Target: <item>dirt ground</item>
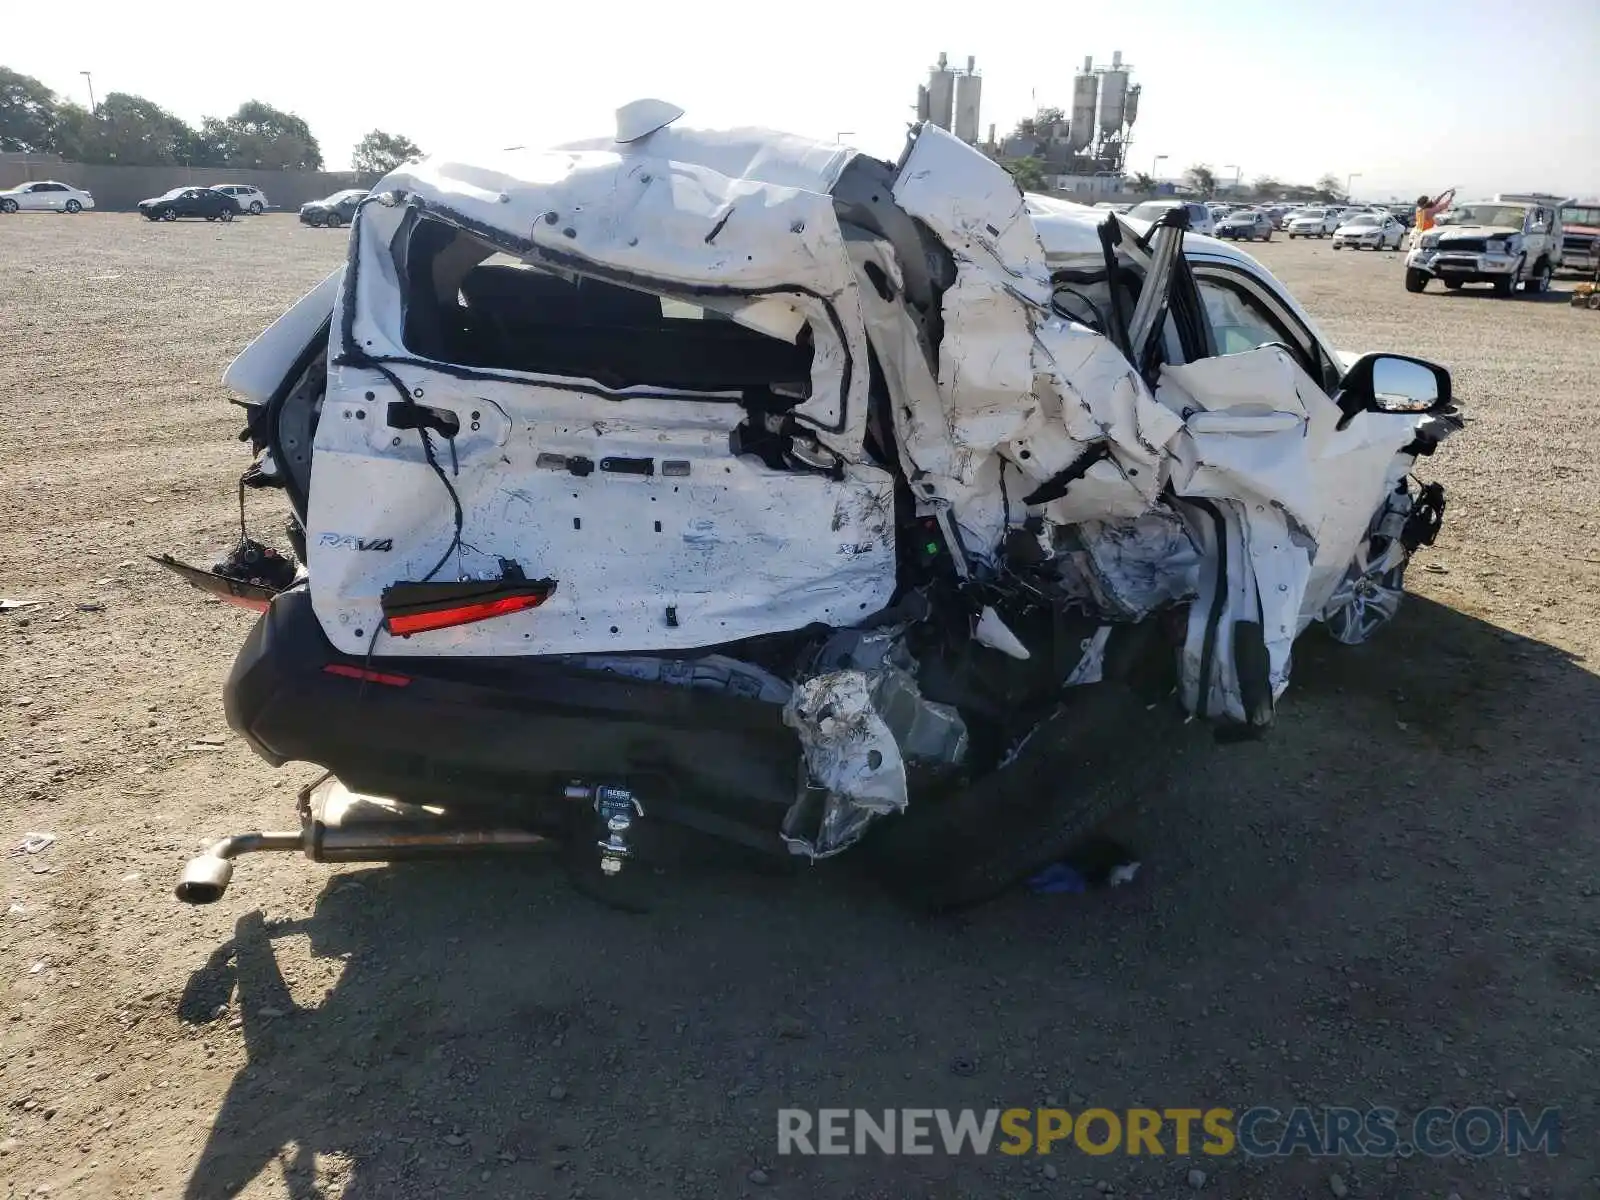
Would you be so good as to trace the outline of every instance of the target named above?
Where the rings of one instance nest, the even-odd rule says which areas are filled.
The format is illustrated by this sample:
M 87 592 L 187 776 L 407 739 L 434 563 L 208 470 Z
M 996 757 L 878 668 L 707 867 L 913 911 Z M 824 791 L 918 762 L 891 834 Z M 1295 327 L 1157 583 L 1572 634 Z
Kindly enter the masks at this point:
M 312 768 L 269 769 L 225 730 L 220 691 L 249 614 L 205 601 L 143 558 L 164 550 L 209 563 L 235 533 L 234 481 L 246 458 L 218 375 L 243 344 L 339 260 L 347 237 L 274 216 L 219 226 L 92 214 L 0 218 L 0 595 L 44 601 L 0 616 L 0 849 L 8 910 L 0 915 L 0 1194 L 20 1196 L 487 1197 L 1144 1197 L 1572 1198 L 1599 1195 L 1600 815 L 1594 802 L 1600 734 L 1600 316 L 1547 299 L 1403 292 L 1399 257 L 1278 241 L 1257 250 L 1341 346 L 1418 353 L 1449 365 L 1473 422 L 1422 469 L 1449 489 L 1444 535 L 1411 573 L 1416 594 L 1379 642 L 1353 651 L 1308 634 L 1276 730 L 1262 743 L 1208 747 L 1206 764 L 1136 802 L 1118 825 L 1145 863 L 1134 886 L 1081 896 L 1015 895 L 957 919 L 923 920 L 846 871 L 665 873 L 651 881 L 652 912 L 628 916 L 578 895 L 549 861 L 332 870 L 289 857 L 245 859 L 221 904 L 187 909 L 170 892 L 184 859 L 227 831 L 292 825 L 292 797 Z M 1255 1104 L 1560 1107 L 1561 1156 L 1282 1162 L 1166 1157 L 778 1157 L 777 1108 L 1046 1105 L 1245 1107 Z M 271 496 L 252 502 L 263 533 L 281 525 Z M 30 831 L 56 835 L 47 850 L 11 853 Z

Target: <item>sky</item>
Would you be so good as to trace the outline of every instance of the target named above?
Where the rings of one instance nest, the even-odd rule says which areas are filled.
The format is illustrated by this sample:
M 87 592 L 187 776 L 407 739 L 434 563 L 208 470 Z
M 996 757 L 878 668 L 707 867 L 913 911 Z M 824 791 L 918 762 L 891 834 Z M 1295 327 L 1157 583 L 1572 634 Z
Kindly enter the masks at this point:
M 331 169 L 346 169 L 353 144 L 373 127 L 407 135 L 429 152 L 543 145 L 609 133 L 617 106 L 647 95 L 684 107 L 688 126 L 761 125 L 848 143 L 882 158 L 899 155 L 917 90 L 940 50 L 960 64 L 973 54 L 984 77 L 981 124 L 1006 130 L 1041 104 L 1070 108 L 1071 75 L 1086 54 L 1104 63 L 1119 49 L 1144 90 L 1127 167 L 1174 177 L 1194 163 L 1210 164 L 1220 176 L 1300 181 L 1351 176 L 1357 197 L 1388 200 L 1459 187 L 1465 195 L 1524 190 L 1600 196 L 1600 0 L 1521 6 L 1498 0 L 1335 0 L 1133 0 L 1017 6 L 824 0 L 794 7 L 707 2 L 549 4 L 487 0 L 467 4 L 341 3 L 330 7 L 233 5 L 154 19 L 147 6 L 86 0 L 77 3 L 11 5 L 0 28 L 0 64 L 39 78 L 59 93 L 86 103 L 85 69 L 100 97 L 113 90 L 142 94 L 192 123 L 258 98 L 306 118 Z

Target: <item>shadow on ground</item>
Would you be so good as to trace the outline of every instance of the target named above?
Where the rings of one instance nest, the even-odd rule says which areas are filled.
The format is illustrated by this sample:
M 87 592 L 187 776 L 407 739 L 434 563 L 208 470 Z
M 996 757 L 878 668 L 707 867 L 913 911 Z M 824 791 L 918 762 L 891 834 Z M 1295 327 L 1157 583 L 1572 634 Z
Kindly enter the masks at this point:
M 333 878 L 308 918 L 270 925 L 253 913 L 191 978 L 180 1014 L 191 1023 L 241 1017 L 250 1061 L 233 1082 L 187 1188 L 191 1198 L 231 1195 L 262 1175 L 280 1175 L 292 1197 L 583 1196 L 946 1197 L 1044 1192 L 1073 1196 L 1102 1179 L 1123 1196 L 1184 1194 L 1191 1167 L 1208 1171 L 1207 1196 L 1325 1196 L 1334 1169 L 1359 1197 L 1581 1194 L 1595 1168 L 1580 1144 L 1562 1158 L 1324 1162 L 1162 1157 L 1091 1157 L 1058 1146 L 1050 1179 L 1038 1157 L 778 1157 L 778 1108 L 885 1107 L 1387 1105 L 1411 1114 L 1431 1104 L 1561 1106 L 1567 1130 L 1593 1128 L 1596 1107 L 1584 1059 L 1592 1034 L 1596 893 L 1587 852 L 1597 819 L 1583 800 L 1599 767 L 1600 680 L 1560 652 L 1415 597 L 1378 644 L 1352 649 L 1305 637 L 1279 725 L 1265 742 L 1209 748 L 1205 767 L 1137 800 L 1115 825 L 1145 858 L 1135 886 L 1084 896 L 1015 895 L 958 918 L 923 920 L 894 905 L 873 884 L 829 869 L 776 880 L 725 871 L 655 876 L 652 912 L 627 916 L 575 893 L 550 861 L 378 868 Z M 316 1009 L 296 1008 L 276 962 L 273 940 L 307 934 L 314 955 L 346 957 L 340 982 Z

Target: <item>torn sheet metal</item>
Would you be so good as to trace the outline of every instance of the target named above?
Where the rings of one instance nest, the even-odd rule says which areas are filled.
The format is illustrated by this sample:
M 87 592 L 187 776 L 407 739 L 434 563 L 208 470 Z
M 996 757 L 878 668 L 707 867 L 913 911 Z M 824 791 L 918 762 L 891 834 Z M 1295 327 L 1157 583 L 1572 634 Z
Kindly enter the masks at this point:
M 803 795 L 783 822 L 783 837 L 792 852 L 825 859 L 857 841 L 873 816 L 903 811 L 908 801 L 904 761 L 892 732 L 874 707 L 867 675 L 856 669 L 820 675 L 799 685 L 784 712 L 784 722 L 796 730 L 802 744 L 805 768 L 811 788 L 820 790 L 820 797 Z
M 907 803 L 906 763 L 936 768 L 958 766 L 967 752 L 968 736 L 964 721 L 954 707 L 922 698 L 898 629 L 866 631 L 841 630 L 825 643 L 816 656 L 818 665 L 833 667 L 799 684 L 784 711 L 784 722 L 797 731 L 804 751 L 805 776 L 799 797 L 783 821 L 782 835 L 791 852 L 815 859 L 826 858 L 857 842 L 875 817 L 904 810 Z
M 1087 521 L 1057 532 L 1059 575 L 1068 593 L 1079 597 L 1092 609 L 1123 621 L 1138 622 L 1160 609 L 1196 596 L 1201 557 L 1186 523 L 1172 511 L 1160 508 L 1126 521 Z

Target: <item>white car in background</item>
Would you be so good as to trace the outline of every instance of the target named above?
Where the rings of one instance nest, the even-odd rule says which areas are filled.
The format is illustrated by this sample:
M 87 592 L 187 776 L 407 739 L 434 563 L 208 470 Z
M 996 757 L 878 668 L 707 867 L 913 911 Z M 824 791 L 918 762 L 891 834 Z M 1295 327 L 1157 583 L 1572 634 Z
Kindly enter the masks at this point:
M 1287 234 L 1291 240 L 1297 237 L 1325 237 L 1331 235 L 1338 227 L 1339 217 L 1336 211 L 1320 207 L 1303 210 L 1288 222 Z
M 1189 231 L 1211 237 L 1215 233 L 1216 223 L 1211 210 L 1205 205 L 1197 202 L 1177 200 L 1153 200 L 1139 204 L 1125 214 L 1128 218 L 1142 221 L 1153 222 L 1161 218 L 1166 211 L 1180 207 L 1187 208 L 1189 215 Z
M 1399 250 L 1405 237 L 1405 227 L 1392 214 L 1364 211 L 1347 216 L 1333 234 L 1332 249 L 1339 250 L 1345 247 Z
M 93 197 L 89 192 L 64 183 L 53 181 L 36 181 L 0 192 L 0 213 L 14 213 L 20 211 L 48 211 L 74 214 L 94 207 Z
M 261 215 L 270 205 L 266 196 L 258 188 L 248 185 L 217 185 L 212 189 L 232 196 L 236 199 L 242 210 L 252 215 Z

